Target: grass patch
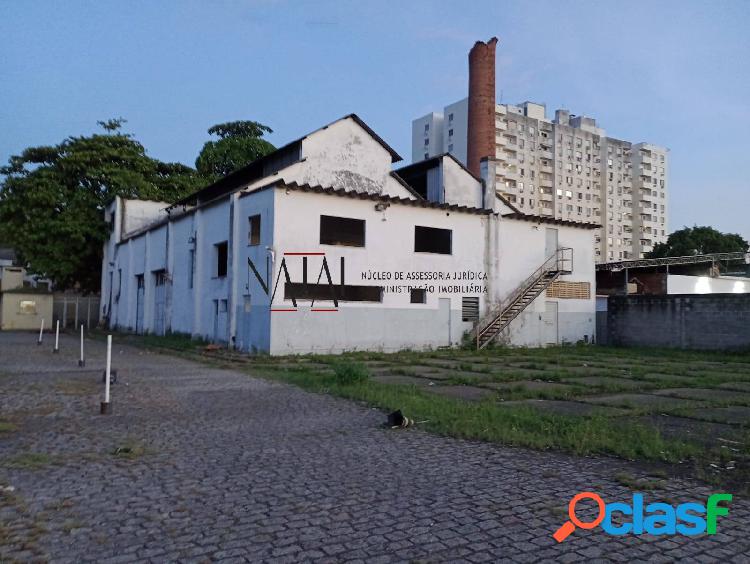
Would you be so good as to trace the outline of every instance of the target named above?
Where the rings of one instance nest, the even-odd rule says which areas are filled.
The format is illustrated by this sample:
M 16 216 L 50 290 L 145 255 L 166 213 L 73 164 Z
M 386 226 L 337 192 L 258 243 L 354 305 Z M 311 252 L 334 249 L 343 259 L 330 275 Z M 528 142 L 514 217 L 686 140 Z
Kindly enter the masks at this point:
M 109 334 L 113 334 L 113 340 L 115 340 L 120 344 L 137 346 L 147 348 L 165 349 L 174 351 L 195 352 L 208 346 L 210 343 L 202 339 L 192 337 L 191 335 L 179 333 L 170 333 L 164 336 L 160 336 L 149 334 L 143 335 L 139 335 L 131 333 L 117 332 L 114 333 L 97 330 L 91 333 L 93 337 L 103 339 Z
M 0 434 L 5 433 L 9 433 L 17 430 L 17 426 L 11 422 L 7 421 L 0 420 Z
M 369 376 L 368 370 L 363 364 L 349 360 L 344 360 L 332 363 L 333 373 L 336 384 L 341 386 L 345 386 L 363 383 L 368 380 Z
M 418 420 L 427 420 L 425 427 L 436 433 L 462 438 L 483 440 L 539 449 L 558 449 L 579 454 L 611 454 L 626 458 L 675 462 L 683 460 L 696 452 L 695 446 L 662 438 L 656 429 L 634 424 L 614 423 L 602 416 L 584 418 L 549 413 L 525 406 L 500 406 L 490 400 L 471 403 L 430 394 L 411 386 L 378 383 L 370 380 L 341 384 L 335 375 L 327 376 L 309 370 L 283 371 L 265 372 L 268 377 L 285 381 L 310 391 L 330 393 L 342 397 L 360 401 L 385 410 L 401 409 L 408 417 Z
M 122 444 L 114 448 L 111 452 L 112 456 L 123 459 L 132 460 L 139 458 L 147 454 L 147 449 L 141 442 L 134 439 L 126 439 Z
M 35 452 L 27 452 L 7 459 L 6 466 L 13 468 L 20 468 L 33 470 L 36 469 L 41 469 L 54 463 L 54 459 L 49 455 L 45 453 Z

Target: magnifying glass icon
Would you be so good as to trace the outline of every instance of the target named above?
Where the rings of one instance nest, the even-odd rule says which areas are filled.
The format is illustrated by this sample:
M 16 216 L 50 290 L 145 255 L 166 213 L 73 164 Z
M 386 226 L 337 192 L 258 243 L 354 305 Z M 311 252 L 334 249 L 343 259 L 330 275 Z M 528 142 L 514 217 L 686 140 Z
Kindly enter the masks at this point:
M 569 503 L 568 509 L 568 513 L 570 520 L 565 522 L 554 534 L 553 537 L 558 543 L 564 540 L 574 531 L 576 527 L 583 529 L 591 529 L 597 526 L 603 521 L 606 511 L 605 505 L 602 499 L 598 494 L 591 492 L 581 492 L 573 497 Z M 596 519 L 590 522 L 583 522 L 578 519 L 575 512 L 576 503 L 582 499 L 590 499 L 597 502 L 599 509 L 599 513 Z

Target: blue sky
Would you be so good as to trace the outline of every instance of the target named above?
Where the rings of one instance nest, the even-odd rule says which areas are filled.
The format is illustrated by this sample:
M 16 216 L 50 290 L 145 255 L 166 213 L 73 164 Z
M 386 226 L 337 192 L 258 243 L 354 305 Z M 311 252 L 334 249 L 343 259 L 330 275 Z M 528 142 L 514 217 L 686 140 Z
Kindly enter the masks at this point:
M 548 113 L 563 105 L 574 113 L 594 116 L 610 136 L 668 146 L 671 151 L 670 231 L 685 225 L 706 224 L 750 238 L 750 186 L 746 164 L 750 158 L 750 4 L 744 0 L 712 2 L 567 1 L 563 2 L 347 2 L 221 1 L 77 2 L 0 2 L 0 161 L 30 145 L 56 143 L 69 135 L 93 132 L 97 120 L 120 116 L 153 157 L 193 164 L 212 124 L 235 119 L 255 119 L 274 128 L 270 140 L 280 145 L 350 112 L 356 112 L 408 160 L 410 158 L 410 120 L 467 95 L 467 53 L 475 40 L 499 36 L 497 71 L 498 100 L 512 103 L 529 100 L 547 103 Z

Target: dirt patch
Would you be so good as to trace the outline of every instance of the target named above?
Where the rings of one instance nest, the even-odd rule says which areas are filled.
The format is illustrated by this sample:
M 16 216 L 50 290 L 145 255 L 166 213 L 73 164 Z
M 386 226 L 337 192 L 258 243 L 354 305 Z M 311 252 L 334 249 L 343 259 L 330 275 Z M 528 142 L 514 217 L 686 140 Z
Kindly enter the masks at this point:
M 573 383 L 589 387 L 614 388 L 618 388 L 624 390 L 649 388 L 653 386 L 645 382 L 641 382 L 629 379 L 606 376 L 583 376 L 585 377 L 565 378 L 563 381 L 567 383 Z
M 704 420 L 730 424 L 746 426 L 750 425 L 750 407 L 736 406 L 729 406 L 731 407 L 705 408 L 693 409 L 688 412 L 691 417 Z
M 429 379 L 409 376 L 388 374 L 381 374 L 370 377 L 373 381 L 386 384 L 409 385 L 413 385 L 421 387 L 428 386 L 430 383 Z
M 530 399 L 529 400 L 507 401 L 500 404 L 505 406 L 522 405 L 550 411 L 556 413 L 564 415 L 585 416 L 601 415 L 612 416 L 619 416 L 627 414 L 627 410 L 618 408 L 610 407 L 605 408 L 575 401 L 531 399 Z
M 750 404 L 750 394 L 744 394 L 740 392 L 726 390 L 722 390 L 699 388 L 669 388 L 654 392 L 656 395 L 699 400 L 708 400 L 723 401 L 737 403 Z
M 487 389 L 470 386 L 434 386 L 427 389 L 432 393 L 466 401 L 479 401 L 495 395 L 495 392 Z
M 518 388 L 530 391 L 560 391 L 573 389 L 570 385 L 554 382 L 548 382 L 540 380 L 516 380 L 518 381 L 502 382 L 490 382 L 482 385 L 486 387 L 499 390 L 510 390 Z
M 596 404 L 637 408 L 646 408 L 652 411 L 657 411 L 663 409 L 672 409 L 684 407 L 694 407 L 697 402 L 684 399 L 646 394 L 629 394 L 615 394 L 602 396 L 582 397 L 580 401 Z

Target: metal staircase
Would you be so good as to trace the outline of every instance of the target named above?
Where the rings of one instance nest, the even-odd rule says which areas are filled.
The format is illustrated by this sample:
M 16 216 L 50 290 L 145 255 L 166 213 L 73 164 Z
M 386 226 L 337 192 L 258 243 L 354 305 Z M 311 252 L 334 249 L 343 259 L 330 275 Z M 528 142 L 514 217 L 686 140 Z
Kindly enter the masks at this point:
M 559 248 L 555 253 L 545 260 L 543 264 L 537 269 L 512 292 L 513 293 L 496 307 L 491 309 L 478 323 L 474 331 L 477 349 L 484 348 L 520 314 L 531 303 L 561 275 L 572 273 L 573 248 Z

